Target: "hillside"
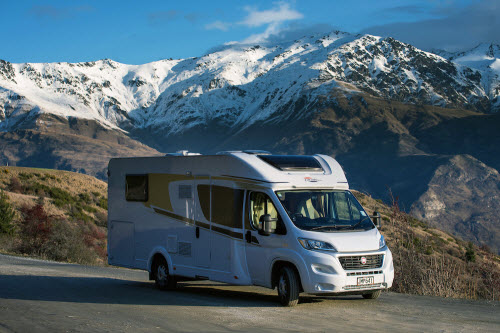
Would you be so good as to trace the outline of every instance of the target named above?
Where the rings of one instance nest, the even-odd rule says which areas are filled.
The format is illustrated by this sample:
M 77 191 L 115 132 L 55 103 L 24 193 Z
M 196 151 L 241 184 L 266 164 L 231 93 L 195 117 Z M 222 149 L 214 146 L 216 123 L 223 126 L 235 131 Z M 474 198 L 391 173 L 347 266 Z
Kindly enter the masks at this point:
M 66 118 L 49 114 L 41 114 L 32 122 L 25 123 L 14 131 L 0 132 L 0 165 L 35 166 L 43 168 L 53 168 L 89 174 L 101 179 L 107 179 L 107 165 L 110 159 L 114 157 L 145 156 L 152 156 L 161 154 L 157 151 L 129 137 L 121 130 L 105 128 L 93 120 L 74 118 Z
M 5 252 L 32 255 L 51 259 L 101 265 L 106 263 L 106 222 L 107 218 L 106 183 L 86 175 L 63 171 L 14 167 L 1 167 L 0 172 L 0 186 L 7 194 L 8 200 L 16 210 L 15 224 L 16 232 L 10 235 L 0 234 L 0 251 Z M 480 248 L 424 223 L 398 210 L 397 203 L 391 207 L 360 192 L 355 192 L 356 196 L 364 206 L 368 212 L 379 211 L 383 217 L 383 233 L 394 257 L 396 274 L 393 290 L 398 292 L 446 297 L 500 299 L 500 257 L 490 252 L 486 247 Z M 39 232 L 32 234 L 32 239 L 27 239 L 20 231 L 27 220 L 34 221 L 38 231 L 47 229 L 46 219 L 32 219 L 33 211 L 28 210 L 40 204 L 50 217 L 51 230 L 43 242 L 39 237 Z
M 15 211 L 14 223 L 15 229 L 12 235 L 1 234 L 0 250 L 4 252 L 31 255 L 55 260 L 75 262 L 87 264 L 103 264 L 107 262 L 106 256 L 107 212 L 107 184 L 91 176 L 65 171 L 17 167 L 0 167 L 0 190 L 3 190 Z

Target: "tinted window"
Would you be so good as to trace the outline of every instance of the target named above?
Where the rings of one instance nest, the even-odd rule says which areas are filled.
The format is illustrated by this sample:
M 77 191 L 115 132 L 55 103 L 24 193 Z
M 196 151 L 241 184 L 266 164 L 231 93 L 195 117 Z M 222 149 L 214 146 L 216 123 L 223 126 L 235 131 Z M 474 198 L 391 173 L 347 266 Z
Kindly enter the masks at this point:
M 233 228 L 242 228 L 243 206 L 244 191 L 221 186 L 213 185 L 212 188 L 212 198 L 211 202 L 212 206 L 211 218 L 213 223 L 219 224 Z M 201 209 L 206 220 L 210 222 L 210 185 L 198 185 L 197 188 Z
M 242 219 L 244 191 L 221 186 L 214 186 L 212 188 L 212 222 L 233 228 L 242 228 Z
M 141 201 L 143 202 L 148 201 L 148 175 L 126 175 L 126 201 Z
M 200 204 L 201 209 L 206 220 L 210 222 L 210 185 L 198 185 L 197 188 L 198 193 L 198 197 Z

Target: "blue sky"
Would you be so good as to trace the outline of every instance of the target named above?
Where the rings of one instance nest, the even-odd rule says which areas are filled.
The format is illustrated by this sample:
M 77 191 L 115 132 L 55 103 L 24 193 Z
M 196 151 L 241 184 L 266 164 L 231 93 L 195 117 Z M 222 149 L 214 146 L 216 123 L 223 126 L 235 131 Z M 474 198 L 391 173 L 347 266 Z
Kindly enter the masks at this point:
M 500 24 L 498 18 L 500 11 L 500 0 L 321 0 L 253 1 L 222 0 L 202 1 L 89 1 L 5 1 L 1 4 L 0 35 L 0 58 L 12 62 L 55 62 L 60 61 L 77 62 L 110 58 L 117 61 L 132 64 L 140 64 L 167 58 L 184 58 L 202 55 L 215 46 L 230 42 L 262 43 L 267 41 L 299 37 L 307 33 L 340 30 L 355 33 L 374 33 L 380 35 L 391 35 L 425 49 L 442 48 L 453 50 L 474 46 L 481 42 L 500 42 Z

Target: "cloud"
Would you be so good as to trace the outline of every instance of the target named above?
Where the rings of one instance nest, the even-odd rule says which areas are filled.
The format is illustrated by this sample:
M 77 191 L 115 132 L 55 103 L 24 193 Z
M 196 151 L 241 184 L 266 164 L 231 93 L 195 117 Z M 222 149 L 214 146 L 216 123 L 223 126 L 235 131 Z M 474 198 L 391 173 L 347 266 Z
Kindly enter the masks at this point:
M 227 22 L 223 22 L 218 20 L 209 24 L 206 24 L 205 27 L 206 30 L 216 30 L 227 31 L 232 24 Z
M 250 27 L 259 27 L 265 25 L 275 25 L 280 24 L 286 21 L 295 20 L 303 18 L 303 14 L 297 11 L 290 8 L 290 4 L 285 2 L 276 2 L 274 8 L 267 10 L 260 11 L 253 7 L 248 6 L 244 8 L 248 13 L 245 19 L 237 23 L 243 25 Z
M 452 51 L 462 50 L 473 47 L 482 42 L 489 42 L 500 43 L 500 21 L 499 17 L 500 9 L 500 1 L 496 0 L 481 0 L 471 5 L 461 9 L 452 6 L 440 8 L 439 13 L 443 17 L 439 18 L 424 20 L 418 22 L 406 23 L 395 23 L 378 26 L 374 26 L 363 30 L 362 33 L 366 33 L 383 36 L 391 36 L 402 41 L 410 43 L 424 50 L 429 50 L 437 48 Z
M 291 8 L 289 3 L 281 1 L 274 3 L 272 9 L 263 10 L 259 10 L 255 7 L 246 6 L 244 9 L 247 13 L 245 17 L 241 20 L 236 22 L 224 22 L 219 20 L 206 25 L 204 26 L 206 30 L 217 29 L 223 31 L 227 31 L 230 27 L 239 26 L 244 26 L 250 28 L 258 28 L 264 26 L 266 27 L 264 31 L 260 33 L 254 34 L 241 41 L 241 43 L 261 43 L 287 29 L 285 23 L 303 18 L 303 14 Z
M 44 18 L 55 19 L 65 19 L 73 17 L 76 13 L 90 12 L 95 10 L 94 7 L 85 5 L 83 6 L 79 6 L 60 8 L 50 5 L 34 5 L 29 9 L 28 13 L 40 19 L 46 19 Z

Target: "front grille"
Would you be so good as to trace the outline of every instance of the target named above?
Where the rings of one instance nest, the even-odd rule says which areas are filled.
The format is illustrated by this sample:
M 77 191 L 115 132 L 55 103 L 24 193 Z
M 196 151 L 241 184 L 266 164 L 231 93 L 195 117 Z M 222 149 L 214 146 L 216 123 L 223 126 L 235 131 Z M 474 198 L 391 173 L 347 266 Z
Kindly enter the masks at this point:
M 344 270 L 351 270 L 368 269 L 381 268 L 383 261 L 383 254 L 376 255 L 356 256 L 344 256 L 338 258 Z M 362 264 L 361 258 L 366 258 L 366 263 Z
M 375 271 L 367 271 L 357 272 L 347 273 L 347 276 L 359 276 L 370 275 L 383 274 L 383 271 L 379 270 Z

